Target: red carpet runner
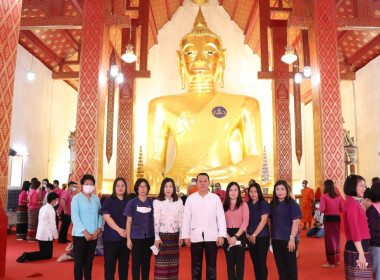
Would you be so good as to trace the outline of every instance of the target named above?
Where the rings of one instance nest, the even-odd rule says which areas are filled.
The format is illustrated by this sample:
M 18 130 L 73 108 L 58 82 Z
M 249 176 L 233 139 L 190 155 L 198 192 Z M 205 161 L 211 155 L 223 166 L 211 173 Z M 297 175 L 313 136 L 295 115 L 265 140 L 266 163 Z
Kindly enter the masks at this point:
M 38 279 L 46 279 L 63 280 L 73 279 L 73 261 L 68 261 L 60 263 L 56 262 L 57 258 L 63 253 L 66 246 L 58 243 L 54 241 L 54 251 L 52 260 L 33 262 L 17 263 L 16 260 L 24 251 L 33 251 L 38 249 L 38 243 L 32 243 L 25 241 L 17 241 L 14 235 L 8 235 L 7 259 L 5 277 L 4 279 L 11 280 L 30 279 L 29 276 Z M 343 254 L 345 239 L 342 233 L 342 243 L 341 264 L 335 268 L 331 269 L 321 267 L 326 261 L 324 249 L 324 239 L 308 238 L 305 235 L 306 231 L 302 231 L 300 246 L 299 245 L 300 255 L 298 259 L 299 280 L 306 280 L 320 279 L 327 280 L 331 279 L 336 280 L 344 279 L 344 273 Z M 180 252 L 180 274 L 179 279 L 184 280 L 191 279 L 191 265 L 190 252 L 189 248 L 182 248 Z M 227 279 L 226 270 L 226 265 L 224 252 L 221 248 L 218 252 L 217 280 L 222 280 Z M 100 279 L 104 279 L 103 257 L 95 257 L 92 276 L 95 280 Z M 268 279 L 278 279 L 276 266 L 275 265 L 273 254 L 269 253 L 267 262 L 269 270 L 269 274 Z M 244 279 L 250 280 L 255 279 L 251 260 L 247 251 L 246 255 L 245 274 Z M 154 257 L 152 257 L 151 274 L 150 279 L 153 279 L 153 275 Z M 205 265 L 202 270 L 205 271 Z

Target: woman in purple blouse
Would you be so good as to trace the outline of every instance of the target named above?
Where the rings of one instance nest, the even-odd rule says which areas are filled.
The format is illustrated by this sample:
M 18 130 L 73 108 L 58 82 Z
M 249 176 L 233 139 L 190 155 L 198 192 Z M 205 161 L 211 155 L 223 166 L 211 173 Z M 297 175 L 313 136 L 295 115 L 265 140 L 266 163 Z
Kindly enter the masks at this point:
M 301 211 L 299 206 L 294 199 L 290 196 L 290 187 L 286 181 L 280 180 L 274 185 L 273 198 L 270 204 L 271 207 L 270 212 L 271 240 L 274 255 L 277 268 L 278 269 L 279 279 L 283 279 L 298 280 L 298 274 L 296 252 L 296 243 L 298 240 L 298 231 L 299 221 L 302 217 Z
M 116 263 L 118 260 L 118 272 L 120 280 L 128 279 L 128 275 L 130 251 L 127 247 L 126 242 L 127 242 L 126 237 L 127 236 L 126 229 L 126 219 L 123 213 L 127 203 L 127 184 L 124 178 L 120 177 L 113 182 L 113 191 L 111 197 L 107 198 L 103 204 L 100 212 L 103 216 L 105 222 L 103 234 L 104 254 L 104 268 L 105 272 L 104 276 L 106 280 L 113 280 L 116 268 Z

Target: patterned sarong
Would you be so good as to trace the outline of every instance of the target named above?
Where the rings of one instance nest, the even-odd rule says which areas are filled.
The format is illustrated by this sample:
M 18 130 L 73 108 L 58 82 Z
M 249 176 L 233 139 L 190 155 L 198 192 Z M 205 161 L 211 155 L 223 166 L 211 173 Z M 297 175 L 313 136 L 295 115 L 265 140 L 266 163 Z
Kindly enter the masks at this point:
M 36 240 L 36 234 L 38 223 L 39 208 L 37 209 L 28 209 L 28 227 L 27 236 L 27 240 Z
M 359 280 L 372 279 L 371 267 L 369 247 L 369 243 L 368 240 L 363 240 L 362 245 L 364 252 L 366 260 L 368 264 L 367 268 L 364 270 L 360 270 L 357 265 L 358 253 L 354 244 L 352 241 L 347 241 L 346 244 L 344 253 L 345 275 L 345 280 Z
M 27 232 L 28 226 L 28 210 L 26 205 L 19 205 L 16 214 L 17 214 L 16 233 L 16 238 L 19 239 L 26 239 Z
M 160 238 L 163 244 L 163 247 L 155 258 L 154 277 L 155 280 L 161 280 L 165 279 L 170 280 L 178 279 L 179 265 L 179 247 L 178 243 L 179 239 L 179 233 L 160 233 Z
M 325 236 L 325 248 L 326 252 L 327 262 L 332 265 L 335 265 L 340 263 L 340 229 L 341 225 L 340 216 L 338 215 L 336 216 L 325 216 L 324 226 Z

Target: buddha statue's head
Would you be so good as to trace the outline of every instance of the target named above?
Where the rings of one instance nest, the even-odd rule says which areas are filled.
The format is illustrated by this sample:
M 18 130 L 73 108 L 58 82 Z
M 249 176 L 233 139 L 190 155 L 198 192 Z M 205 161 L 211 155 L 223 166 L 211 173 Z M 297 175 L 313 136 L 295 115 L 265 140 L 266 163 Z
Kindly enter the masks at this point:
M 225 66 L 225 62 L 227 53 L 226 49 L 222 49 L 222 42 L 220 37 L 209 30 L 205 21 L 204 17 L 200 8 L 194 24 L 192 31 L 183 37 L 180 43 L 180 49 L 177 53 L 177 64 L 182 80 L 182 88 L 185 88 L 186 78 L 189 82 L 190 86 L 196 84 L 208 84 L 215 85 L 216 81 L 219 79 L 222 88 L 224 85 L 223 77 Z

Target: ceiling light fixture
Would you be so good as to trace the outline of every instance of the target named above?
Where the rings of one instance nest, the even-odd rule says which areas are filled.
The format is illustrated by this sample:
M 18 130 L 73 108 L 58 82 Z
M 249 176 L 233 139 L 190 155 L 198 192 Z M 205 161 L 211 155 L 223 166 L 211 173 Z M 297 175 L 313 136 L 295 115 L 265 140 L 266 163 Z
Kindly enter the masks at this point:
M 130 33 L 129 42 L 126 47 L 126 51 L 121 57 L 124 61 L 128 63 L 132 63 L 136 61 L 137 60 L 137 56 L 134 54 L 133 49 L 133 45 L 130 43 L 131 39 L 131 34 L 132 26 L 130 23 Z
M 34 71 L 33 70 L 33 55 L 32 55 L 31 70 L 30 69 L 27 73 L 27 79 L 30 81 L 34 81 L 36 76 Z
M 124 80 L 124 76 L 123 73 L 118 73 L 116 79 L 119 84 L 122 84 Z
M 309 77 L 311 76 L 311 67 L 309 66 L 304 66 L 303 71 L 304 76 L 308 78 Z
M 298 73 L 295 74 L 294 78 L 294 82 L 298 84 L 300 84 L 301 83 L 303 78 L 302 79 L 302 74 L 298 72 Z
M 281 59 L 284 63 L 291 64 L 295 61 L 297 60 L 297 55 L 295 55 L 294 51 L 292 46 L 286 46 L 285 49 L 285 53 L 281 58 Z

